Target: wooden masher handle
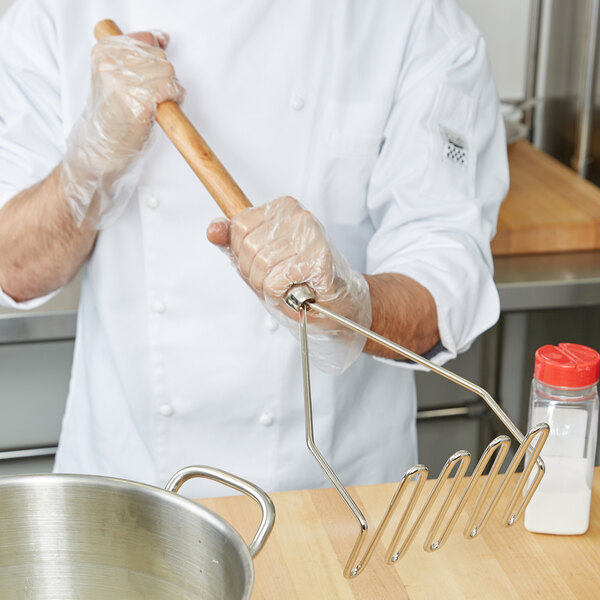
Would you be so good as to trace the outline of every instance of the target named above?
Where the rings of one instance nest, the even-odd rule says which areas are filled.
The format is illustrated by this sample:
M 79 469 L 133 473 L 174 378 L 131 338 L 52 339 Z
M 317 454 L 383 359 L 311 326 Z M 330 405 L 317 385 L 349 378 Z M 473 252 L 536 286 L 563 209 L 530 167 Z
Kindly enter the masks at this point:
M 241 189 L 202 137 L 197 131 L 176 102 L 169 100 L 158 104 L 156 120 L 202 182 L 210 194 L 227 217 L 231 218 L 252 205 Z M 102 20 L 95 26 L 94 33 L 97 40 L 110 36 L 122 35 L 120 28 L 111 20 Z

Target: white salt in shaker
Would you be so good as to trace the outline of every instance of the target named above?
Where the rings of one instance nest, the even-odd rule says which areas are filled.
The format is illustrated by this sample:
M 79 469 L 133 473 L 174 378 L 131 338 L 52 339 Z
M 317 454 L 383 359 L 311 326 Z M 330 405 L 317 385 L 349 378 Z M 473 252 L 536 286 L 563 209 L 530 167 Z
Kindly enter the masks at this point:
M 533 532 L 556 534 L 582 534 L 588 530 L 597 437 L 599 400 L 597 390 L 600 362 L 600 355 L 593 349 L 578 344 L 562 343 L 557 346 L 547 345 L 538 349 L 535 356 L 535 366 L 531 392 L 528 429 L 541 422 L 547 422 L 551 431 L 541 454 L 546 466 L 546 472 L 525 513 L 525 528 Z

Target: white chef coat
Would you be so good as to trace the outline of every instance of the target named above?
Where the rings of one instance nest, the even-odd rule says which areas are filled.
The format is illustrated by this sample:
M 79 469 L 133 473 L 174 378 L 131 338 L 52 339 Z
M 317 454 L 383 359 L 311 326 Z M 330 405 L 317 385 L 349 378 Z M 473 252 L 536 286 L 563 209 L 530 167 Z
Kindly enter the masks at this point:
M 187 92 L 184 110 L 255 205 L 288 193 L 297 198 L 316 215 L 354 268 L 365 273 L 397 272 L 408 275 L 427 287 L 435 299 L 443 348 L 434 359 L 438 364 L 456 355 L 496 321 L 499 309 L 489 245 L 508 182 L 504 129 L 482 37 L 468 17 L 451 0 L 365 0 L 133 1 L 19 0 L 7 13 L 0 28 L 0 204 L 46 175 L 62 158 L 68 133 L 83 108 L 89 88 L 89 55 L 96 21 L 111 17 L 127 32 L 159 27 L 172 35 L 168 53 Z M 162 132 L 157 130 L 137 191 L 116 223 L 101 232 L 83 273 L 72 375 L 55 470 L 117 476 L 163 485 L 178 468 L 191 464 L 207 464 L 229 470 L 270 490 L 323 486 L 328 483 L 305 447 L 299 346 L 289 332 L 278 326 L 219 251 L 204 239 L 206 226 L 220 211 Z M 316 442 L 345 485 L 397 480 L 416 461 L 415 395 L 413 373 L 407 364 L 361 356 L 342 376 L 312 372 Z M 213 483 L 187 488 L 191 495 L 223 494 Z M 2 293 L 2 304 L 27 308 L 43 302 L 45 298 L 18 304 Z

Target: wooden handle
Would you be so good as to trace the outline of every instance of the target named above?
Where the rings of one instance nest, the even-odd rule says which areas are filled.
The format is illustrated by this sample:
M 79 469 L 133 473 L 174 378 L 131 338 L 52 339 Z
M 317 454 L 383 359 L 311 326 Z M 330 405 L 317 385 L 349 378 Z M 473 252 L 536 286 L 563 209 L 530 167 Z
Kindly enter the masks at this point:
M 227 217 L 231 218 L 252 205 L 235 181 L 185 115 L 177 103 L 172 101 L 165 101 L 158 105 L 156 120 L 202 182 L 210 194 Z M 94 35 L 98 41 L 107 36 L 122 35 L 121 29 L 111 20 L 102 20 L 95 26 Z

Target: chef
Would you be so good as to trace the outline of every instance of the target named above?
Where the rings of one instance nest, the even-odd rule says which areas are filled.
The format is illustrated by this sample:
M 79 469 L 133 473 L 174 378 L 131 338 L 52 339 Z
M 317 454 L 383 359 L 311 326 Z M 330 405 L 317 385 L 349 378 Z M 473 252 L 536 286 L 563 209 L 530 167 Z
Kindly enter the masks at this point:
M 504 129 L 483 39 L 469 18 L 451 1 L 235 1 L 207 2 L 16 0 L 0 27 L 0 304 L 25 310 L 43 304 L 82 269 L 81 292 L 72 372 L 55 471 L 117 476 L 162 486 L 179 467 L 203 463 L 228 470 L 269 490 L 320 487 L 328 483 L 305 447 L 300 359 L 296 317 L 288 313 L 280 300 L 292 283 L 309 282 L 320 302 L 440 364 L 464 350 L 499 317 L 489 244 L 508 182 Z M 316 316 L 311 321 L 310 341 L 316 442 L 345 485 L 395 481 L 417 460 L 413 366 Z M 153 124 L 157 104 L 168 99 L 183 103 L 185 111 L 255 206 L 228 222 L 218 218 L 216 205 L 163 133 Z M 111 18 L 132 35 L 107 38 L 94 46 L 93 27 L 102 18 Z M 190 485 L 190 495 L 223 494 L 209 484 Z

